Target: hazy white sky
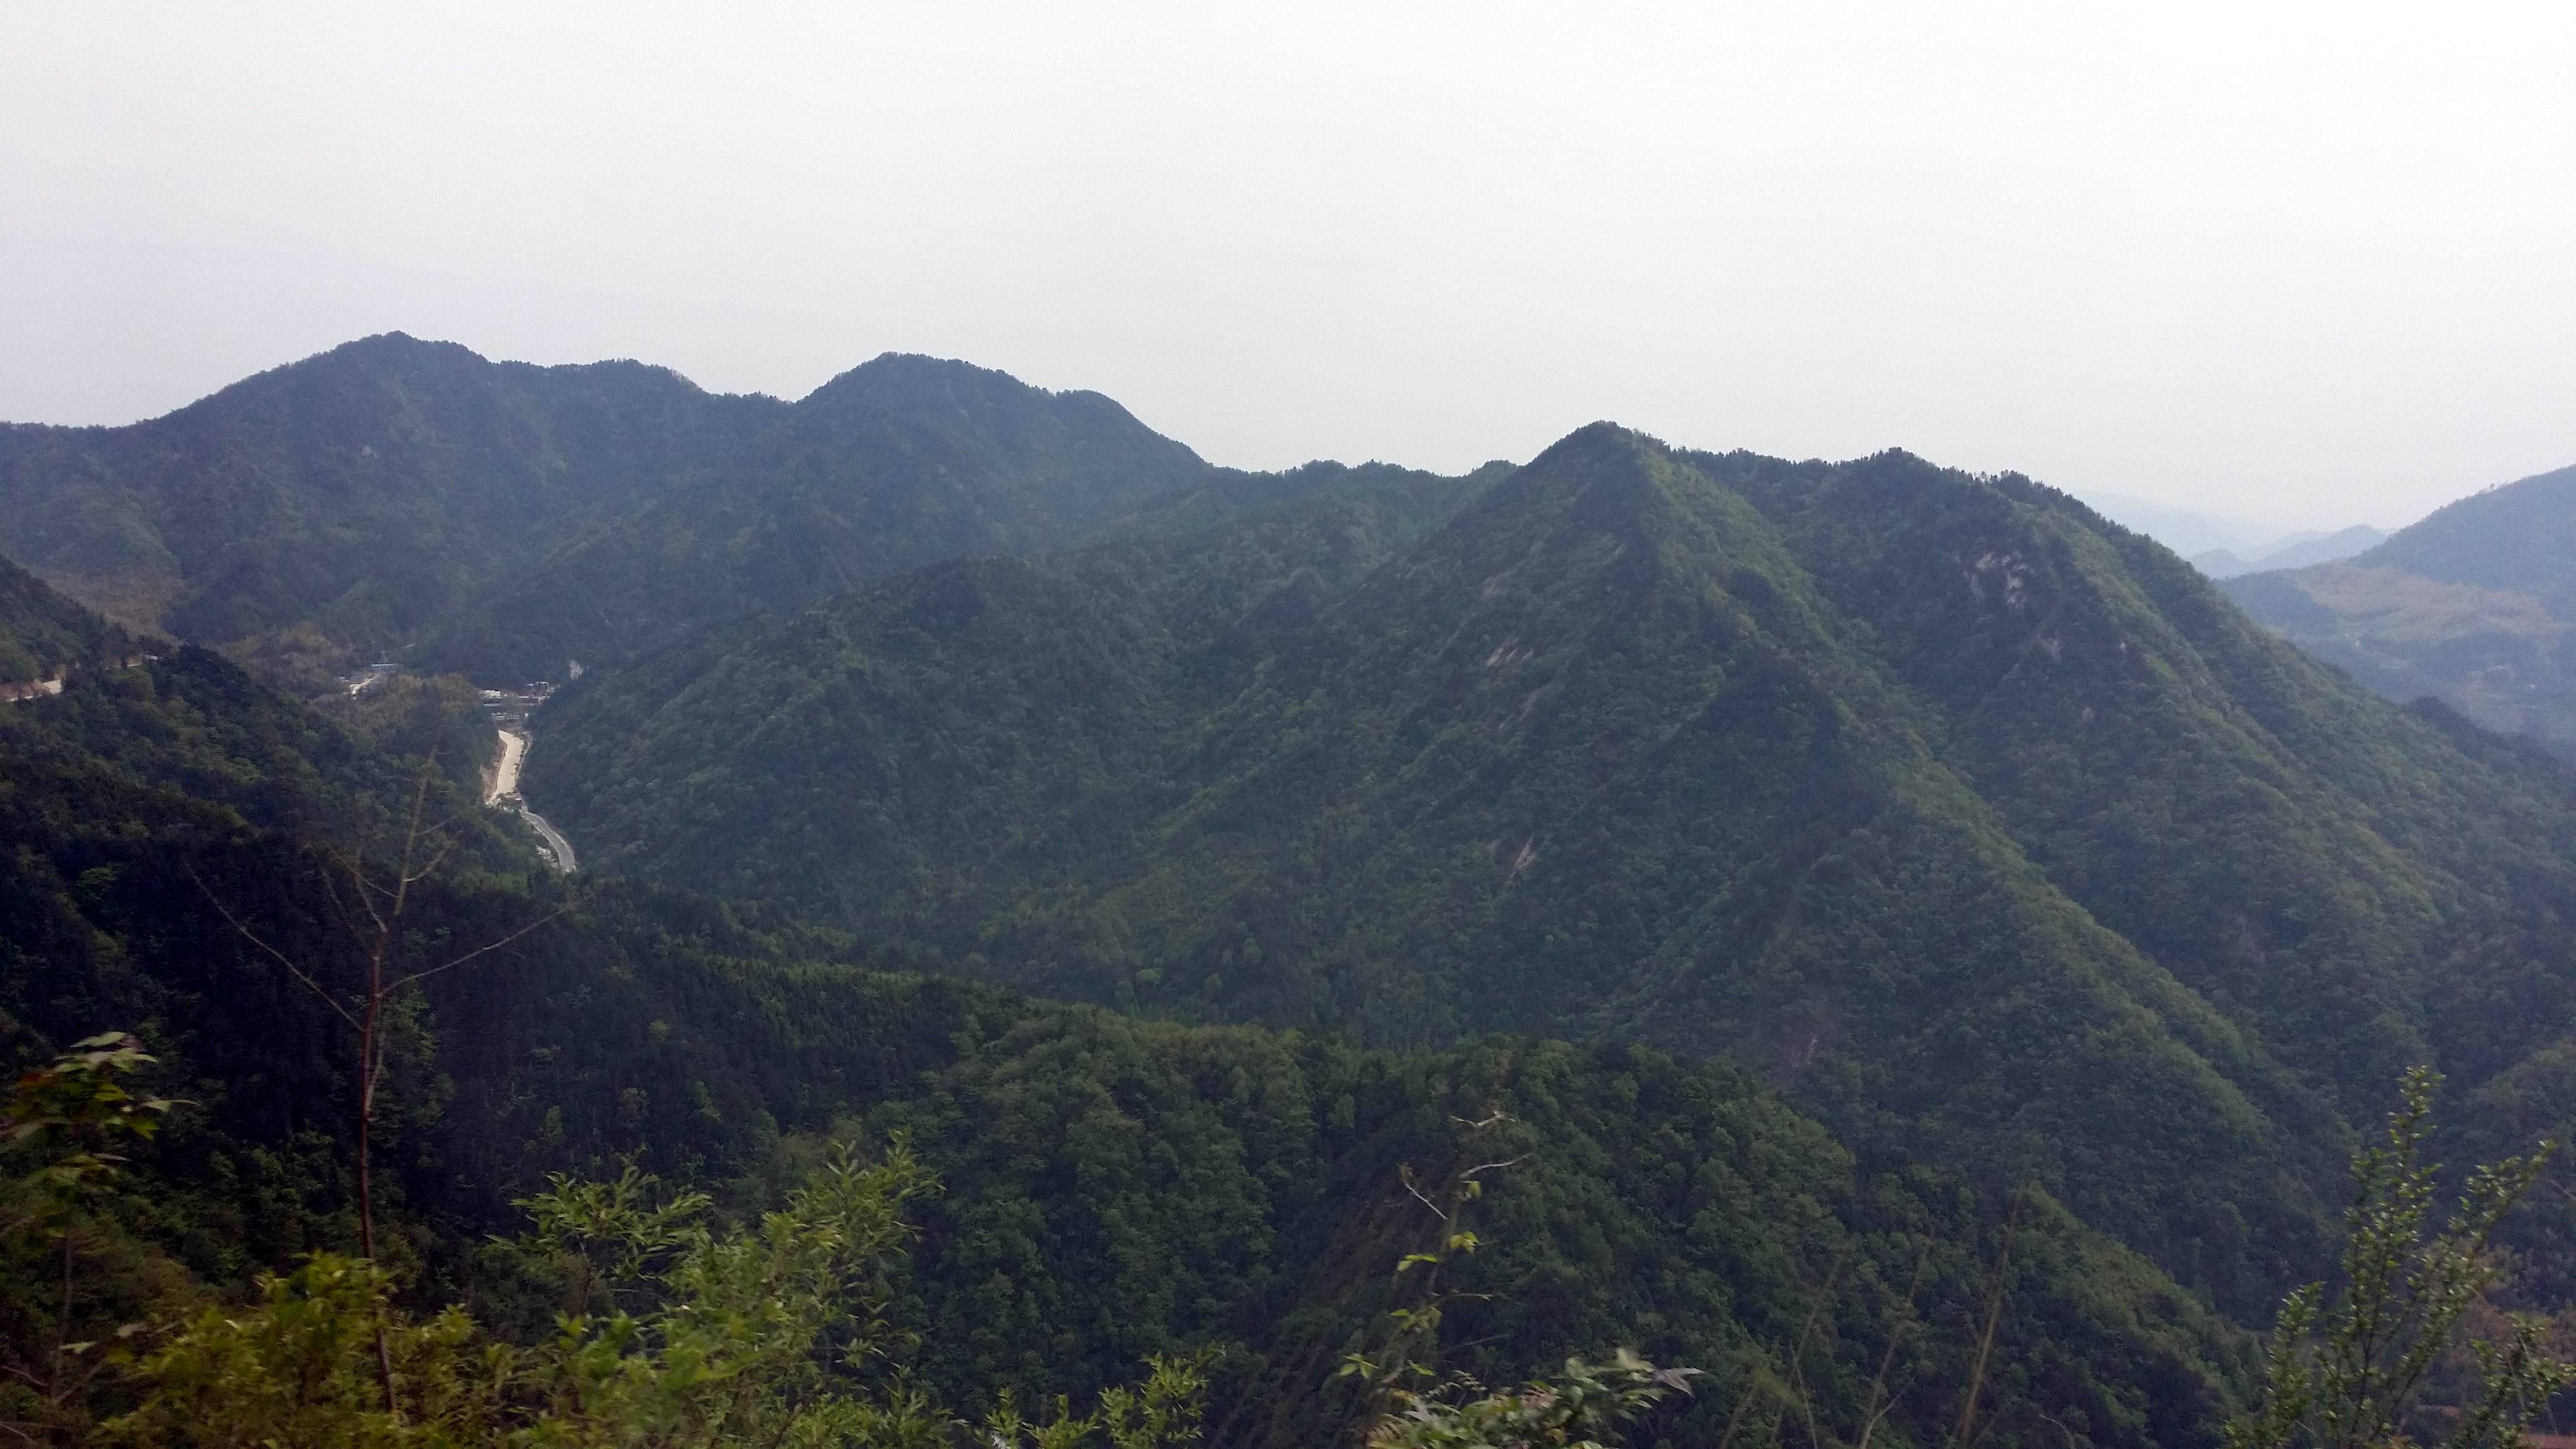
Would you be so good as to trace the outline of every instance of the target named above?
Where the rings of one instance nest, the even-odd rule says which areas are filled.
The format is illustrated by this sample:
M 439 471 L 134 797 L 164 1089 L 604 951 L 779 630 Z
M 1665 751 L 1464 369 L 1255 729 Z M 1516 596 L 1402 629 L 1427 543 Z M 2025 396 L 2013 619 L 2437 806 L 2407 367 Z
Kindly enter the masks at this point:
M 1842 457 L 1898 444 L 1943 462 L 2291 522 L 2401 522 L 2471 489 L 2576 460 L 2576 5 L 1936 4 L 1274 4 L 136 5 L 0 2 L 0 419 L 112 423 L 165 411 L 246 373 L 389 328 L 535 362 L 640 356 L 716 388 L 796 395 L 883 349 L 961 356 L 1047 386 L 1098 388 L 1215 461 L 1253 466 L 1369 456 L 1446 469 L 1531 452 L 1598 416 L 1698 446 Z

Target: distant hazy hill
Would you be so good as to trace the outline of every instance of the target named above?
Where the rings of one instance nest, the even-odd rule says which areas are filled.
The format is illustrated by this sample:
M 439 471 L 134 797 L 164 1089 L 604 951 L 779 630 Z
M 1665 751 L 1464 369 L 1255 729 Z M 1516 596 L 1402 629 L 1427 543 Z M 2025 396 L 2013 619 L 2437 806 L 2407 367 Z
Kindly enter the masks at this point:
M 2387 535 L 2363 524 L 2332 532 L 2314 531 L 2283 532 L 2278 525 L 2182 508 L 2121 494 L 2090 493 L 2079 496 L 2087 505 L 2115 523 L 2148 536 L 2185 557 L 2213 579 L 2261 569 L 2293 567 L 2347 557 L 2374 545 Z
M 2261 621 L 2391 698 L 2439 697 L 2493 729 L 2534 738 L 2564 752 L 2576 751 L 2576 467 L 2505 484 L 2450 505 L 2348 561 L 2228 580 L 2226 592 Z
M 166 417 L 121 428 L 0 427 L 0 551 L 124 623 L 261 657 L 284 650 L 269 641 L 308 625 L 342 652 L 409 651 L 414 662 L 486 678 L 561 677 L 568 658 L 607 663 L 749 610 L 797 605 L 892 572 L 949 557 L 1059 546 L 1101 533 L 1172 494 L 1260 495 L 1264 480 L 1214 469 L 1096 393 L 1049 393 L 966 364 L 890 354 L 840 376 L 799 402 L 707 394 L 672 372 L 628 362 L 557 368 L 490 362 L 462 348 L 389 333 L 251 378 Z
M 2149 536 L 2187 558 L 2224 550 L 2241 556 L 2260 553 L 2278 545 L 2283 533 L 2279 526 L 2231 516 L 2187 509 L 2119 493 L 2089 492 L 2079 495 L 2081 501 L 2106 518 L 2126 528 Z
M 1052 559 L 952 562 L 873 585 L 809 611 L 721 632 L 563 696 L 544 714 L 528 787 L 604 867 L 803 906 L 1028 987 L 1164 1013 L 1338 1027 L 1399 1044 L 1489 1027 L 1615 1033 L 1754 1064 L 1852 1140 L 2032 1175 L 2100 1224 L 2234 1303 L 2312 1241 L 2340 1142 L 2405 1062 L 2434 1058 L 2464 1083 L 2558 1102 L 2565 1085 L 2530 1063 L 2570 1049 L 2576 874 L 2564 777 L 2371 699 L 2257 628 L 2175 555 L 2026 480 L 1981 481 L 1895 453 L 1843 466 L 1685 453 L 1604 425 L 1574 434 L 1417 542 L 1373 527 L 1356 497 Z
M 2250 572 L 2294 568 L 2352 557 L 2384 541 L 2389 536 L 2383 531 L 2367 525 L 2355 525 L 2333 533 L 2312 532 L 2293 535 L 2241 558 L 2234 550 L 2220 549 L 2191 556 L 2193 565 L 2212 578 L 2223 579 Z

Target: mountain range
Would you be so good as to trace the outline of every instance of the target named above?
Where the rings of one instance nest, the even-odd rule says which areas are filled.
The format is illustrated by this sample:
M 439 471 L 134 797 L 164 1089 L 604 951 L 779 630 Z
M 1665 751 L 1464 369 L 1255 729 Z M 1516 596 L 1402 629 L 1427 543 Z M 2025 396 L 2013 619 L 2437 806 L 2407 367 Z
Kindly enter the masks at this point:
M 0 680 L 63 680 L 62 694 L 2 703 L 0 1040 L 21 1058 L 120 1021 L 147 1023 L 210 1116 L 154 1167 L 193 1231 L 132 1229 L 218 1283 L 326 1239 L 339 1103 L 329 1018 L 274 981 L 216 902 L 330 956 L 329 863 L 416 788 L 474 826 L 424 932 L 464 941 L 585 894 L 510 970 L 443 978 L 423 999 L 398 1181 L 427 1272 L 475 1282 L 470 1248 L 542 1174 L 635 1159 L 754 1195 L 839 1124 L 909 1131 L 949 1179 L 905 1312 L 934 1333 L 945 1392 L 1094 1390 L 1166 1346 L 1235 1343 L 1233 1444 L 1305 1442 L 1329 1398 L 1300 1386 L 1362 1332 L 1409 1171 L 1488 1109 L 1527 1124 L 1536 1165 L 1496 1210 L 1522 1237 L 1477 1282 L 1511 1303 L 1461 1314 L 1457 1351 L 1483 1373 L 1529 1373 L 1582 1338 L 1633 1336 L 1756 1383 L 1849 1261 L 1863 1265 L 1825 1375 L 1857 1406 L 1911 1264 L 1953 1325 L 1973 1317 L 1998 1200 L 2033 1204 L 2026 1375 L 1996 1389 L 2024 1427 L 2080 1419 L 2087 1443 L 2207 1442 L 2246 1382 L 2242 1332 L 2331 1262 L 2344 1160 L 2410 1063 L 2440 1068 L 2455 1161 L 2576 1124 L 2576 773 L 2464 701 L 2397 703 L 2287 640 L 2346 577 L 2565 618 L 2576 469 L 2469 499 L 2347 562 L 2214 583 L 2169 548 L 2030 478 L 1965 474 L 1898 451 L 1837 463 L 1699 451 L 1596 422 L 1528 461 L 1451 477 L 1372 463 L 1251 473 L 1213 467 L 1095 393 L 1049 393 L 962 363 L 884 356 L 795 401 L 713 395 L 640 363 L 533 369 L 395 335 L 349 344 L 129 429 L 0 429 L 0 575 Z M 523 790 L 581 849 L 569 884 L 472 803 L 462 683 L 565 680 L 534 717 Z M 2552 1194 L 2508 1232 L 2524 1301 L 2576 1307 L 2576 1198 Z M 420 682 L 375 710 L 297 703 L 322 675 L 387 652 Z M 1905 1414 L 1922 1438 L 1956 1414 L 1956 1332 L 1934 1338 Z M 220 1173 L 255 1177 L 254 1207 L 226 1219 Z
M 2290 535 L 2241 557 L 2235 551 L 2223 548 L 2191 556 L 2194 567 L 2216 580 L 2247 573 L 2300 567 L 2348 558 L 2372 548 L 2387 538 L 2386 532 L 2367 525 L 2355 525 L 2330 533 L 2312 531 Z

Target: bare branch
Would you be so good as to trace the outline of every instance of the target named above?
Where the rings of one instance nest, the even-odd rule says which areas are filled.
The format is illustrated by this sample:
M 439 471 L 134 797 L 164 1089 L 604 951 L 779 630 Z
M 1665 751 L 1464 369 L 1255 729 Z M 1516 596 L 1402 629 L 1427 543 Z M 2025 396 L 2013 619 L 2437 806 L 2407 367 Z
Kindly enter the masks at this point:
M 238 934 L 282 965 L 296 980 L 333 1009 L 343 1019 L 355 1028 L 360 1023 L 350 1010 L 294 961 L 260 937 L 233 914 L 190 867 L 189 875 L 213 907 Z
M 458 844 L 458 838 L 451 836 L 445 838 L 434 856 L 416 872 L 405 876 L 402 884 L 407 886 L 428 878 L 439 869 Z
M 357 898 L 364 908 L 377 933 L 382 934 L 389 930 L 386 920 L 376 909 L 368 893 L 374 891 L 392 898 L 394 893 L 371 880 L 365 872 L 363 858 L 332 850 L 329 854 L 341 870 L 345 871 L 358 888 Z
M 1867 1449 L 1877 1426 L 1894 1407 L 1894 1399 L 1886 1394 L 1888 1376 L 1900 1343 L 1911 1320 L 1915 1301 L 1931 1255 L 1927 1247 L 1918 1257 L 1901 1313 L 1891 1329 L 1887 1344 L 1871 1384 L 1865 1421 L 1855 1449 Z
M 508 934 L 443 963 L 399 978 L 389 984 L 387 990 L 396 990 L 423 979 L 466 964 L 481 956 L 510 944 L 569 912 L 573 908 L 566 904 Z
M 320 880 L 326 897 L 339 924 L 353 936 L 363 934 L 361 925 L 354 913 L 350 912 L 337 887 L 336 880 L 336 871 L 340 863 L 337 857 L 332 856 L 332 869 L 325 869 L 320 874 Z
M 1449 1214 L 1435 1204 L 1414 1185 L 1408 1176 L 1400 1179 L 1405 1189 L 1444 1222 L 1449 1221 Z
M 1816 1437 L 1812 1399 L 1805 1385 L 1802 1364 L 1815 1326 L 1825 1311 L 1841 1272 L 1848 1261 L 1849 1248 L 1837 1252 L 1820 1291 L 1811 1300 L 1808 1314 L 1794 1349 L 1786 1364 L 1790 1396 L 1804 1418 L 1811 1445 L 1821 1445 L 1821 1440 Z
M 437 745 L 434 739 L 431 749 L 416 779 L 414 794 L 407 822 L 404 846 L 396 874 L 408 883 L 422 829 L 421 824 L 431 777 L 434 771 Z
M 1968 1391 L 1954 1439 L 1957 1449 L 1973 1449 L 1976 1412 L 2007 1287 L 2007 1277 L 2017 1224 L 2023 1205 L 2020 1191 L 2016 1188 L 2011 1195 L 1984 1320 L 1971 1373 Z

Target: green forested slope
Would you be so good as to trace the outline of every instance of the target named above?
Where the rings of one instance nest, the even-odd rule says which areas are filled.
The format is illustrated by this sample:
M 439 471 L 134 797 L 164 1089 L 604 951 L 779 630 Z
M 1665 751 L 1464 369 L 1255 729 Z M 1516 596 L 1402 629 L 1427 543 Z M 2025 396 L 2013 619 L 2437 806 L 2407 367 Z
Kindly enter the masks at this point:
M 1041 559 L 970 560 L 935 566 L 808 613 L 707 632 L 636 670 L 597 681 L 548 717 L 546 780 L 584 779 L 583 793 L 549 796 L 601 815 L 601 834 L 621 851 L 610 867 L 690 880 L 739 898 L 784 900 L 874 922 L 869 912 L 957 914 L 993 908 L 1004 896 L 961 908 L 954 898 L 1013 883 L 974 863 L 986 851 L 1037 850 L 1021 868 L 1042 871 L 1063 852 L 1114 846 L 1164 798 L 1169 770 L 1157 751 L 1187 721 L 1175 681 L 1201 693 L 1237 687 L 1273 641 L 1310 626 L 1324 603 L 1434 524 L 1453 500 L 1442 487 L 1417 504 L 1374 488 L 1322 487 L 1213 534 L 1155 528 L 1158 537 L 1094 549 L 1078 565 Z M 812 762 L 828 791 L 781 790 L 781 762 Z M 656 701 L 681 678 L 703 709 L 657 712 Z M 1387 470 L 1372 479 L 1392 490 L 1448 481 Z M 755 834 L 775 844 L 741 848 Z
M 1981 1409 L 1999 1434 L 2030 1438 L 2052 1423 L 2097 1445 L 2208 1443 L 2245 1370 L 2241 1336 L 2153 1270 L 2029 1189 L 2008 1209 L 2003 1178 L 1846 1146 L 1738 1069 L 1631 1049 L 1506 1039 L 1400 1054 L 1259 1029 L 1146 1022 L 889 968 L 917 958 L 736 906 L 611 883 L 592 887 L 572 913 L 475 968 L 435 978 L 405 1007 L 378 1142 L 388 1253 L 425 1301 L 461 1292 L 506 1326 L 527 1306 L 477 1243 L 548 1170 L 614 1172 L 621 1158 L 716 1190 L 733 1211 L 760 1206 L 833 1129 L 871 1140 L 903 1130 L 942 1179 L 893 1312 L 922 1337 L 921 1370 L 952 1404 L 976 1410 L 1001 1389 L 1083 1392 L 1130 1375 L 1147 1352 L 1218 1343 L 1215 1443 L 1318 1443 L 1353 1407 L 1330 1370 L 1369 1338 L 1403 1252 L 1437 1248 L 1444 1228 L 1401 1185 L 1507 1157 L 1472 1221 L 1491 1246 L 1460 1266 L 1448 1362 L 1501 1378 L 1623 1343 L 1709 1370 L 1699 1395 L 1662 1428 L 1681 1442 L 1713 1439 L 1756 1374 L 1804 1385 L 1818 1420 L 1853 1433 L 1884 1384 L 1895 1405 L 1880 1435 L 1926 1443 L 1958 1416 L 1994 1285 L 2006 1304 Z M 351 966 L 322 851 L 364 842 L 371 813 L 400 802 L 415 769 L 270 692 L 205 650 L 153 665 L 73 676 L 65 693 L 0 718 L 0 1066 L 16 1067 L 103 1026 L 134 1026 L 165 1061 L 150 1089 L 189 1098 L 100 1214 L 82 1249 L 81 1331 L 172 1311 L 166 1298 L 237 1294 L 247 1274 L 348 1240 L 349 1038 L 223 915 L 326 978 Z M 424 885 L 404 959 L 491 939 L 545 912 L 564 884 L 494 835 Z M 10 1353 L 52 1335 L 50 1273 L 10 1274 L 0 1311 Z M 1752 1399 L 1754 1433 L 1777 1440 L 1786 1402 Z M 1242 592 L 1210 568 L 1189 596 L 1202 604 Z
M 14 564 L 0 558 L 0 686 L 56 679 L 70 668 L 93 668 L 121 664 L 137 647 L 126 632 L 72 603 Z
M 2543 920 L 2576 896 L 2565 847 L 2564 790 L 2460 748 L 2461 738 L 2372 700 L 2298 651 L 2280 647 L 2158 546 L 2102 524 L 2064 496 L 2010 479 L 1991 487 L 1898 458 L 1832 471 L 1740 458 L 1701 461 L 1781 521 L 1803 556 L 1834 561 L 1818 576 L 1839 607 L 1869 626 L 1883 656 L 1945 714 L 1944 755 L 1965 770 L 2059 887 L 2222 1007 L 2245 1015 L 2303 1071 L 2358 1095 L 2428 1052 L 2422 994 L 2440 980 L 2515 968 L 2456 956 L 2462 931 Z M 2576 1007 L 2572 998 L 2523 1017 L 2476 1021 L 2514 1056 Z M 1874 520 L 1868 538 L 1848 521 Z
M 1374 568 L 1313 569 L 1259 527 L 1042 560 L 940 567 L 669 655 L 550 707 L 529 789 L 601 863 L 709 889 L 767 894 L 939 952 L 957 969 L 1141 1010 L 1343 1028 L 1384 1043 L 1434 1042 L 1485 1027 L 1608 1032 L 1753 1065 L 1852 1140 L 2036 1176 L 2080 1212 L 2241 1308 L 2309 1253 L 2348 1122 L 2376 1113 L 2398 1064 L 2430 1056 L 2472 1088 L 2561 1047 L 2571 1021 L 2564 922 L 2576 900 L 2565 782 L 2378 703 L 2255 628 L 2176 558 L 2042 487 L 1944 472 L 1898 453 L 1842 466 L 1686 454 L 1604 427 L 1579 432 Z

